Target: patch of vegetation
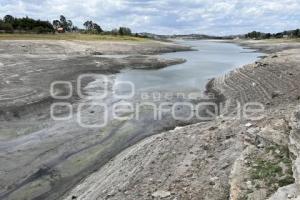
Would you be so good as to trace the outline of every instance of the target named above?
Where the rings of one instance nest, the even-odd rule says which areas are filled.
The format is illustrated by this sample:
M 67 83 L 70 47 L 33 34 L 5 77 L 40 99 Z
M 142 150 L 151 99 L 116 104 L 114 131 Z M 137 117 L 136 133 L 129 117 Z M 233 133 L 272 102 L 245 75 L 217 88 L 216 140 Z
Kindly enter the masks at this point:
M 279 183 L 278 181 L 280 187 L 283 187 L 294 183 L 295 181 L 294 177 L 290 175 L 287 175 L 286 177 L 280 180 L 279 179 Z
M 273 183 L 275 178 L 281 176 L 282 176 L 283 172 L 282 168 L 277 164 L 279 163 L 275 163 L 261 159 L 257 159 L 252 167 L 251 178 L 254 179 L 258 179 L 263 180 L 268 183 L 268 185 L 272 184 Z
M 10 15 L 5 15 L 2 21 L 0 18 L 0 31 L 3 32 L 9 33 L 18 32 L 22 32 L 41 33 L 52 33 L 55 31 L 52 25 L 49 21 L 36 20 L 28 17 L 18 18 L 16 18 Z
M 73 24 L 71 20 L 62 15 L 51 23 L 48 21 L 36 20 L 28 17 L 18 18 L 14 17 L 10 15 L 6 15 L 3 19 L 0 19 L 0 35 L 1 39 L 27 39 L 28 36 L 31 39 L 47 39 L 80 40 L 134 40 L 138 41 L 149 37 L 136 33 L 132 33 L 131 29 L 127 27 L 122 27 L 114 29 L 110 31 L 104 31 L 101 26 L 94 22 L 90 20 L 83 23 L 84 29 L 79 28 Z M 33 34 L 43 34 L 43 36 L 36 36 Z M 8 33 L 12 34 L 14 35 L 8 35 Z M 86 35 L 88 36 L 81 36 Z
M 263 188 L 268 188 L 268 194 L 270 195 L 276 191 L 280 187 L 286 186 L 291 184 L 295 182 L 293 175 L 292 166 L 292 162 L 290 158 L 290 153 L 287 147 L 283 146 L 275 145 L 271 145 L 273 146 L 266 147 L 265 152 L 260 155 L 257 155 L 255 159 L 251 162 L 250 169 L 250 178 L 256 182 L 256 189 Z

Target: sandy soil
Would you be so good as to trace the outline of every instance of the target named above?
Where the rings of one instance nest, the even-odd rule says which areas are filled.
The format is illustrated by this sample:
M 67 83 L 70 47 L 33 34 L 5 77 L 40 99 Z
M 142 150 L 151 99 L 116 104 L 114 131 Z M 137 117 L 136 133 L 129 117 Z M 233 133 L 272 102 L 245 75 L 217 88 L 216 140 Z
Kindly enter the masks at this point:
M 243 199 L 274 200 L 295 199 L 299 198 L 300 178 L 300 171 L 299 167 L 300 159 L 300 117 L 298 105 L 300 98 L 300 45 L 296 43 L 271 43 L 263 41 L 238 41 L 243 45 L 253 48 L 259 48 L 270 55 L 253 64 L 245 66 L 229 73 L 222 77 L 218 77 L 211 81 L 208 88 L 224 98 L 225 107 L 229 110 L 223 112 L 215 121 L 191 125 L 182 127 L 150 137 L 125 150 L 82 182 L 65 196 L 65 200 L 74 199 L 166 199 L 194 200 L 207 199 L 229 199 L 236 200 Z M 260 113 L 260 119 L 241 118 L 237 116 L 236 99 L 243 105 L 253 101 L 261 103 L 265 106 L 265 110 Z M 257 117 L 257 112 L 249 116 Z

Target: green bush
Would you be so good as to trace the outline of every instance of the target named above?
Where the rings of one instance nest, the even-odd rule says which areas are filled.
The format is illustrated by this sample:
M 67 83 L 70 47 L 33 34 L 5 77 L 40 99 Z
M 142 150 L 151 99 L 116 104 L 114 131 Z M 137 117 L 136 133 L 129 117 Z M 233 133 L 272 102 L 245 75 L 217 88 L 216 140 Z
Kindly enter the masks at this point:
M 12 33 L 13 32 L 13 28 L 11 24 L 2 22 L 0 22 L 0 30 L 8 33 Z

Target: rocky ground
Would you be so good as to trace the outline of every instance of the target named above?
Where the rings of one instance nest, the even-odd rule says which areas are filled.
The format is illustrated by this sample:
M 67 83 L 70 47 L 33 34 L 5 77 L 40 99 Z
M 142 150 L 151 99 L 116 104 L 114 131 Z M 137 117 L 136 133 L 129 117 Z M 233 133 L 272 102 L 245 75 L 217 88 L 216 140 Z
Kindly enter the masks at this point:
M 256 41 L 252 42 L 238 41 L 244 45 L 253 48 L 258 48 L 269 54 L 266 57 L 254 63 L 233 71 L 221 77 L 217 77 L 209 83 L 208 89 L 224 99 L 225 108 L 216 120 L 177 128 L 148 138 L 125 150 L 97 171 L 84 180 L 65 196 L 65 200 L 76 199 L 156 199 L 199 200 L 203 199 L 262 200 L 268 199 L 273 200 L 300 199 L 300 110 L 298 106 L 300 98 L 300 47 L 298 43 Z M 240 114 L 237 100 L 242 106 L 249 102 L 259 102 L 266 108 L 261 112 L 249 112 L 247 117 Z

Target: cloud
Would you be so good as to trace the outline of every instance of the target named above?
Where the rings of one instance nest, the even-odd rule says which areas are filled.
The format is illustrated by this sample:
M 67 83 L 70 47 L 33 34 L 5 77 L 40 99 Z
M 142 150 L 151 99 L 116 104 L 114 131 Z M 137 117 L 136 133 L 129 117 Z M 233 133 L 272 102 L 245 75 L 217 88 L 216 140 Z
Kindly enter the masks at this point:
M 222 35 L 248 32 L 254 30 L 268 32 L 274 32 L 291 29 L 299 28 L 300 14 L 300 0 L 267 0 L 254 0 L 250 1 L 242 0 L 146 0 L 91 0 L 87 1 L 77 0 L 47 0 L 43 1 L 37 0 L 0 0 L 0 12 L 4 15 L 9 14 L 20 17 L 28 15 L 29 17 L 44 19 L 51 21 L 58 18 L 62 14 L 73 21 L 77 25 L 81 27 L 83 22 L 90 19 L 102 25 L 103 29 L 110 29 L 121 26 L 130 26 L 134 32 L 150 32 L 162 34 L 170 34 L 175 33 L 179 34 L 190 33 L 200 33 L 218 35 Z

